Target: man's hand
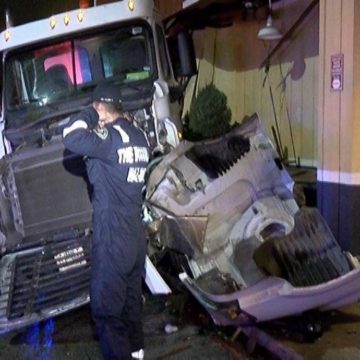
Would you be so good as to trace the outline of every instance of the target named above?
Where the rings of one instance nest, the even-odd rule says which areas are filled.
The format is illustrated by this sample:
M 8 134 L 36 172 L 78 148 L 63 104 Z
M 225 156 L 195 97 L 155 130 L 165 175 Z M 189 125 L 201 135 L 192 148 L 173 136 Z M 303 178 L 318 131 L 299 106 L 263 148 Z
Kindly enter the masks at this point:
M 105 120 L 99 120 L 97 125 L 97 129 L 100 130 L 101 130 L 105 127 L 106 123 Z

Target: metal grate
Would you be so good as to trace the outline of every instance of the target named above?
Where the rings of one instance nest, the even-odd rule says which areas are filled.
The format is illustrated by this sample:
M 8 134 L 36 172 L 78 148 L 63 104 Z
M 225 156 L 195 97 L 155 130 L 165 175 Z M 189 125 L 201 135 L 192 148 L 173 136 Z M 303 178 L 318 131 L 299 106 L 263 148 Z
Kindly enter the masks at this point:
M 231 134 L 220 138 L 220 139 L 204 142 L 200 144 L 195 144 L 191 149 L 187 151 L 185 155 L 201 169 L 206 175 L 212 179 L 218 178 L 231 168 L 240 158 L 250 151 L 250 140 L 239 134 L 232 135 Z
M 23 235 L 22 245 L 26 246 L 26 242 L 36 243 L 39 247 L 42 238 L 52 239 L 54 235 L 72 228 L 77 229 L 82 229 L 90 226 L 92 209 L 89 196 L 90 186 L 87 181 L 85 164 L 81 157 L 75 155 L 65 150 L 63 144 L 55 143 L 46 147 L 18 153 L 9 158 L 9 172 L 7 183 L 16 230 Z
M 11 319 L 17 318 L 47 309 L 53 308 L 88 294 L 90 278 L 90 238 L 82 238 L 53 244 L 17 255 L 15 261 L 15 266 L 13 274 L 12 288 L 10 292 L 10 298 L 7 317 Z
M 341 249 L 325 221 L 316 208 L 308 208 L 302 207 L 295 216 L 295 226 L 292 232 L 288 235 L 276 237 L 260 246 L 258 254 L 255 254 L 255 260 L 259 266 L 263 265 L 269 272 L 285 278 L 292 284 L 297 287 L 317 285 L 329 281 L 345 274 L 351 270 L 351 268 L 346 256 Z M 262 257 L 268 259 L 267 265 L 259 264 L 260 257 L 256 257 L 262 253 Z M 271 259 L 277 261 L 271 263 Z

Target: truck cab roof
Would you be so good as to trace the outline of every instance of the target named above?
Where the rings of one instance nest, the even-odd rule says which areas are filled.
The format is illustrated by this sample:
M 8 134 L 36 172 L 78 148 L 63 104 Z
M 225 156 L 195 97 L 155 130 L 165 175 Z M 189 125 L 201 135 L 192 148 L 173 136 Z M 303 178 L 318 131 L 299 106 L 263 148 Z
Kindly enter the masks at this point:
M 154 4 L 152 0 L 140 1 L 132 1 L 122 0 L 116 2 L 98 6 L 83 9 L 81 8 L 67 12 L 60 13 L 47 18 L 12 27 L 8 26 L 0 35 L 0 50 L 2 52 L 19 47 L 72 34 L 103 26 L 114 24 L 118 22 L 139 18 L 148 19 L 152 18 L 156 12 L 154 8 Z

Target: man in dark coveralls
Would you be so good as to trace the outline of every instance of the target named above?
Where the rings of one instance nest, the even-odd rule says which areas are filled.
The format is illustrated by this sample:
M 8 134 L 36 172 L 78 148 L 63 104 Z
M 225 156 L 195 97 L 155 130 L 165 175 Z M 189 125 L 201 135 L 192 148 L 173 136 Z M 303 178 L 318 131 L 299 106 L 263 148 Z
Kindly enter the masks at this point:
M 92 106 L 72 117 L 63 132 L 63 140 L 66 148 L 75 153 L 85 156 L 88 176 L 93 188 L 92 194 L 93 216 L 93 231 L 91 279 L 90 297 L 92 313 L 100 340 L 102 354 L 105 359 L 140 359 L 144 357 L 144 342 L 141 319 L 142 303 L 141 289 L 146 250 L 145 234 L 141 218 L 142 200 L 142 192 L 146 167 L 149 160 L 148 142 L 144 134 L 123 115 L 119 90 L 115 85 L 102 83 L 94 90 Z

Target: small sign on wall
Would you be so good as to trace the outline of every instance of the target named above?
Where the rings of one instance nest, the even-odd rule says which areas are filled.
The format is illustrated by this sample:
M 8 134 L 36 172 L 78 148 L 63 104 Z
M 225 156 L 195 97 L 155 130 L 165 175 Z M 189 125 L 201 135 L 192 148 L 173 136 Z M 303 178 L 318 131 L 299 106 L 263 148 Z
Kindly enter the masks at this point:
M 331 90 L 334 91 L 342 91 L 343 89 L 344 58 L 344 54 L 341 53 L 337 54 L 331 55 Z

